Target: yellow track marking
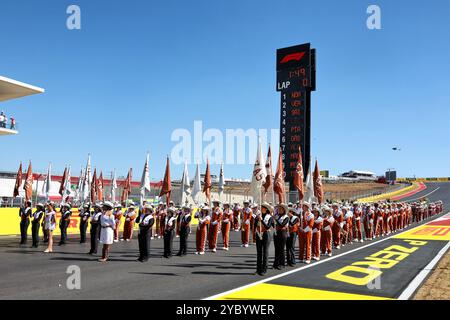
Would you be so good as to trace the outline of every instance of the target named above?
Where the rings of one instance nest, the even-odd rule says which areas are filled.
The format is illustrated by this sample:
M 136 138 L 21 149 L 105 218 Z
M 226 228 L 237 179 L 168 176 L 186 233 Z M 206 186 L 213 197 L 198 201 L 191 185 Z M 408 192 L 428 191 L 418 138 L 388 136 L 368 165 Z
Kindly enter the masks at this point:
M 356 294 L 330 291 L 305 288 L 272 284 L 263 283 L 261 284 L 250 287 L 219 297 L 218 300 L 254 300 L 258 299 L 265 300 L 391 300 L 390 298 Z

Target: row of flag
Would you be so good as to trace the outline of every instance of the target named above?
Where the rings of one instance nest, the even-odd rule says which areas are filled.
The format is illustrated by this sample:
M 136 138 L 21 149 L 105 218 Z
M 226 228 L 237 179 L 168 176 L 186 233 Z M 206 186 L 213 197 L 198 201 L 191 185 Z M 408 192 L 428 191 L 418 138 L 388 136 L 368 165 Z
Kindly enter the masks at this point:
M 101 171 L 98 177 L 96 168 L 95 167 L 92 175 L 91 162 L 90 154 L 85 169 L 81 169 L 76 189 L 72 191 L 71 176 L 71 166 L 65 167 L 58 192 L 61 196 L 63 201 L 67 201 L 71 198 L 78 202 L 90 202 L 94 203 L 99 201 L 103 201 L 107 198 L 105 193 L 103 173 Z M 25 183 L 23 187 L 25 191 L 25 200 L 28 201 L 32 200 L 33 184 L 34 181 L 31 160 L 25 178 Z M 52 165 L 50 162 L 41 192 L 45 195 L 46 199 L 50 200 L 50 193 L 52 177 Z M 127 177 L 125 181 L 120 200 L 123 201 L 127 200 L 131 192 L 132 169 L 130 168 Z M 20 163 L 16 178 L 13 194 L 13 198 L 19 196 L 21 187 L 23 182 L 22 163 Z M 109 200 L 116 201 L 116 192 L 118 187 L 115 169 L 111 174 L 111 187 Z M 146 187 L 150 192 L 150 181 L 148 175 L 148 187 Z M 147 175 L 148 173 L 148 156 L 147 158 Z
M 59 191 L 63 201 L 67 201 L 71 198 L 76 201 L 84 203 L 89 202 L 94 203 L 103 201 L 107 199 L 113 202 L 117 200 L 116 192 L 118 187 L 115 169 L 111 174 L 111 184 L 109 196 L 105 195 L 105 185 L 102 170 L 97 177 L 97 168 L 92 173 L 91 158 L 89 154 L 86 167 L 81 169 L 76 189 L 72 191 L 71 180 L 71 166 L 65 167 Z M 273 192 L 273 197 L 278 196 L 278 202 L 286 202 L 285 180 L 282 153 L 280 149 L 276 171 L 274 176 L 272 170 L 272 157 L 270 144 L 266 162 L 263 156 L 261 141 L 259 141 L 250 187 L 250 192 L 255 203 L 262 203 L 271 188 Z M 293 181 L 294 186 L 298 193 L 298 199 L 310 202 L 314 200 L 322 204 L 324 200 L 324 193 L 317 159 L 313 174 L 309 169 L 305 183 L 301 149 L 299 148 L 297 163 Z M 192 187 L 191 187 L 187 164 L 185 163 L 181 181 L 181 204 L 187 203 L 189 196 L 198 204 L 200 193 L 204 193 L 208 202 L 211 202 L 211 194 L 212 182 L 209 161 L 208 159 L 202 188 L 201 184 L 199 164 L 197 164 L 196 171 Z M 141 178 L 140 189 L 140 201 L 142 205 L 147 193 L 151 191 L 149 163 L 149 154 L 147 155 Z M 170 159 L 167 157 L 164 177 L 159 197 L 165 197 L 169 204 L 172 192 L 172 185 L 170 173 Z M 31 160 L 26 174 L 24 187 L 26 200 L 31 200 L 33 181 Z M 120 201 L 125 203 L 131 194 L 132 168 L 130 168 L 123 186 Z M 41 192 L 49 199 L 52 176 L 50 163 L 47 172 L 46 178 Z M 14 197 L 19 196 L 19 189 L 22 184 L 22 164 L 19 165 L 14 191 Z M 225 186 L 223 163 L 220 168 L 218 187 L 219 200 L 223 193 Z
M 65 167 L 58 192 L 61 196 L 63 201 L 67 201 L 71 198 L 77 202 L 87 203 L 88 202 L 94 203 L 103 201 L 107 199 L 114 202 L 118 200 L 116 194 L 118 187 L 117 179 L 115 169 L 111 174 L 111 184 L 109 196 L 105 195 L 105 185 L 102 171 L 98 176 L 96 167 L 92 174 L 91 157 L 89 154 L 86 167 L 81 169 L 76 189 L 72 191 L 71 178 L 71 166 Z M 188 203 L 188 197 L 192 196 L 193 200 L 198 204 L 200 192 L 204 192 L 208 200 L 211 201 L 211 186 L 212 186 L 209 162 L 208 160 L 206 170 L 203 190 L 201 186 L 199 166 L 198 163 L 192 189 L 186 162 L 185 164 L 181 184 L 181 203 Z M 142 204 L 146 196 L 151 190 L 149 163 L 149 154 L 147 154 L 141 179 L 140 190 L 140 202 Z M 170 174 L 170 161 L 168 156 L 167 160 L 164 178 L 160 194 L 160 198 L 164 196 L 169 204 L 172 190 L 172 186 Z M 30 162 L 25 179 L 24 191 L 25 189 L 25 200 L 32 200 L 33 174 L 31 160 Z M 120 197 L 120 202 L 126 202 L 131 194 L 132 168 L 130 168 L 122 188 L 122 193 Z M 50 162 L 47 172 L 42 191 L 48 201 L 50 198 L 50 189 L 52 178 L 52 166 Z M 22 164 L 21 162 L 16 177 L 16 181 L 13 196 L 15 197 L 19 196 L 21 187 L 23 182 L 22 171 Z M 219 194 L 223 193 L 225 186 L 225 181 L 222 164 L 220 173 L 219 190 Z
M 194 202 L 197 204 L 199 203 L 199 197 L 202 192 L 204 193 L 208 202 L 211 202 L 211 194 L 212 182 L 209 161 L 208 158 L 203 183 L 203 187 L 202 189 L 199 163 L 196 167 L 196 171 L 192 187 L 191 187 L 187 164 L 185 163 L 181 181 L 181 204 L 184 204 L 188 202 L 188 197 L 191 196 Z M 166 202 L 169 203 L 172 189 L 170 174 L 170 161 L 168 156 L 167 158 L 164 179 L 159 197 L 166 196 Z M 218 187 L 219 198 L 221 197 L 225 188 L 225 180 L 223 167 L 223 163 L 220 169 L 220 173 Z
M 260 203 L 264 201 L 269 190 L 272 189 L 274 198 L 277 194 L 279 203 L 286 203 L 288 199 L 286 199 L 285 182 L 285 172 L 283 166 L 283 155 L 280 147 L 278 162 L 275 175 L 273 175 L 272 168 L 272 157 L 270 144 L 268 149 L 267 162 L 263 156 L 261 143 L 259 140 L 257 152 L 257 157 L 254 166 L 250 189 L 251 194 L 255 202 Z M 324 202 L 324 192 L 319 168 L 317 159 L 316 159 L 314 172 L 311 175 L 311 170 L 308 171 L 305 185 L 304 182 L 304 172 L 301 148 L 299 147 L 298 157 L 293 179 L 294 188 L 298 191 L 298 197 L 300 201 L 305 201 L 310 202 L 316 201 L 320 204 Z M 271 202 L 276 202 L 273 198 Z

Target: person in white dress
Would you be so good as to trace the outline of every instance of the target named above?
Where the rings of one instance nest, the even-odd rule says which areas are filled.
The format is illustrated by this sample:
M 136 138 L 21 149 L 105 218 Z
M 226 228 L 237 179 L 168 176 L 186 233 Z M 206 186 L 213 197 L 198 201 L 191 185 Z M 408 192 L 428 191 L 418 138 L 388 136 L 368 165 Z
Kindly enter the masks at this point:
M 45 229 L 48 235 L 48 246 L 46 250 L 43 252 L 48 253 L 54 252 L 53 251 L 53 231 L 55 230 L 56 226 L 56 217 L 55 206 L 53 202 L 49 202 L 46 206 L 46 210 L 44 220 L 44 231 Z
M 101 228 L 100 237 L 100 243 L 103 244 L 102 254 L 102 258 L 99 259 L 100 262 L 104 262 L 108 261 L 109 257 L 109 253 L 111 244 L 113 244 L 114 240 L 114 230 L 116 226 L 116 222 L 113 213 L 114 206 L 111 202 L 107 201 L 103 203 L 102 209 L 103 213 L 100 218 L 100 224 Z

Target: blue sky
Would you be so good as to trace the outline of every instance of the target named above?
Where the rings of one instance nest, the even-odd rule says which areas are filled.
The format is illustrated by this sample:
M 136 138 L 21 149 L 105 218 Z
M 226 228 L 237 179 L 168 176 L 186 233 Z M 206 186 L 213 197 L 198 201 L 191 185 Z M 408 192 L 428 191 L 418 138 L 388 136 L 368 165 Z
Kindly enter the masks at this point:
M 450 176 L 450 134 L 448 130 L 450 93 L 450 41 L 450 1 L 370 1 L 356 0 L 340 1 L 172 0 L 166 1 L 2 0 L 0 4 L 0 28 L 1 32 L 0 75 L 44 87 L 47 93 L 2 103 L 0 108 L 15 116 L 21 128 L 20 135 L 1 138 L 0 170 L 17 170 L 18 162 L 32 160 L 35 171 L 45 171 L 50 160 L 55 171 L 61 173 L 65 164 L 71 164 L 75 175 L 85 163 L 88 153 L 92 154 L 93 165 L 107 172 L 116 168 L 120 175 L 125 175 L 129 167 L 134 167 L 135 177 L 139 179 L 147 150 L 151 153 L 151 180 L 162 179 L 166 156 L 176 143 L 170 141 L 171 133 L 178 128 L 192 129 L 194 120 L 202 120 L 204 128 L 279 128 L 279 94 L 275 90 L 275 52 L 277 48 L 308 42 L 317 49 L 317 90 L 312 97 L 312 155 L 318 157 L 321 168 L 336 174 L 351 169 L 371 170 L 381 174 L 388 168 L 397 168 L 399 176 Z M 79 5 L 82 11 L 82 30 L 73 31 L 66 29 L 66 8 L 71 4 Z M 382 15 L 382 30 L 368 30 L 366 9 L 371 4 L 380 5 Z M 250 178 L 252 165 L 225 165 L 225 176 L 230 177 Z M 182 165 L 172 167 L 173 178 L 181 177 Z M 391 151 L 394 146 L 401 147 L 401 152 Z M 212 171 L 217 174 L 219 166 L 214 165 Z M 188 168 L 194 175 L 194 165 Z

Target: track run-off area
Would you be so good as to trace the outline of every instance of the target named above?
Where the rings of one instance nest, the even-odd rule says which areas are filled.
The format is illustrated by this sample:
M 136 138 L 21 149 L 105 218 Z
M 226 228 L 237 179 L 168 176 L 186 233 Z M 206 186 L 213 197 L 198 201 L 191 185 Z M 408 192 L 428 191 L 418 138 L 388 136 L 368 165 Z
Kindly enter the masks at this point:
M 138 255 L 137 241 L 115 243 L 112 247 L 109 263 L 97 263 L 98 256 L 87 255 L 89 244 L 79 244 L 77 236 L 70 234 L 68 245 L 60 247 L 56 246 L 53 253 L 49 255 L 42 253 L 45 248 L 43 244 L 37 249 L 30 248 L 31 244 L 19 247 L 19 236 L 0 237 L 0 278 L 1 282 L 0 299 L 66 299 L 70 300 L 89 299 L 112 299 L 131 300 L 140 299 L 173 300 L 198 299 L 408 299 L 422 283 L 441 255 L 447 250 L 450 240 L 450 218 L 445 212 L 449 212 L 450 196 L 450 183 L 427 183 L 427 189 L 401 200 L 413 200 L 425 196 L 432 201 L 440 200 L 444 201 L 444 213 L 388 237 L 362 243 L 355 243 L 334 251 L 332 257 L 322 257 L 321 261 L 306 265 L 298 262 L 296 266 L 281 271 L 269 269 L 266 277 L 256 276 L 256 248 L 252 245 L 248 248 L 240 248 L 240 232 L 231 232 L 230 252 L 221 250 L 201 256 L 193 254 L 195 234 L 190 234 L 188 256 L 182 257 L 162 258 L 163 244 L 161 239 L 151 240 L 151 257 L 147 263 L 136 262 Z M 67 285 L 70 275 L 69 269 L 74 266 L 80 267 L 81 289 L 70 290 Z M 382 268 L 368 268 L 367 261 L 374 258 L 388 260 Z M 275 253 L 271 244 L 269 266 Z M 174 250 L 178 251 L 178 239 L 174 239 Z

